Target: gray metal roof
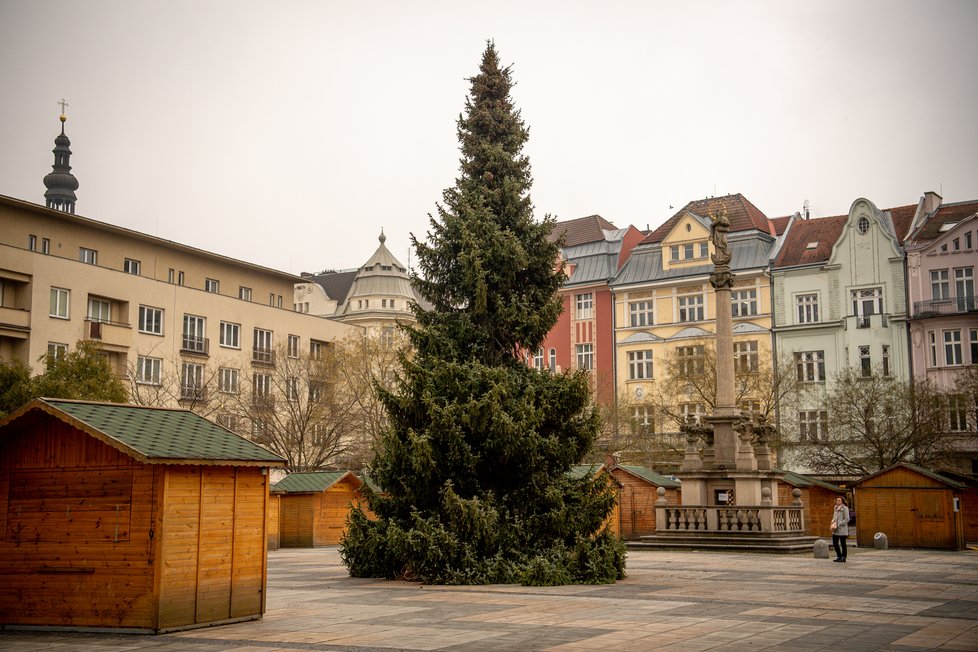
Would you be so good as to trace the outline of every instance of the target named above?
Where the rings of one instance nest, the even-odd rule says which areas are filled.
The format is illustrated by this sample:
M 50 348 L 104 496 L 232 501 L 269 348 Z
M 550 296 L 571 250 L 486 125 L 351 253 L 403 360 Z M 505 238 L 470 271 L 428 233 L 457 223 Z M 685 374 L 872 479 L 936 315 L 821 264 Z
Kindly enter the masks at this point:
M 662 266 L 662 247 L 658 244 L 646 244 L 637 246 L 624 266 L 610 284 L 614 287 L 657 281 L 678 280 L 695 277 L 706 276 L 714 271 L 713 263 L 665 270 Z M 755 269 L 762 269 L 767 266 L 774 241 L 773 238 L 753 236 L 747 239 L 730 238 L 731 268 L 733 272 Z

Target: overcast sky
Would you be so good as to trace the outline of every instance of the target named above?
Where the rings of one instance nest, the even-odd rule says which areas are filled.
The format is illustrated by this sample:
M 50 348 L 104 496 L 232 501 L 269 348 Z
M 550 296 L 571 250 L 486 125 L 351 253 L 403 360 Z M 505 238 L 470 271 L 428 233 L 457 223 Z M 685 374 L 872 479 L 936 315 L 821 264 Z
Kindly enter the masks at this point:
M 565 220 L 598 213 L 616 225 L 657 226 L 689 200 L 740 191 L 769 217 L 791 214 L 809 200 L 814 216 L 843 214 L 857 197 L 866 197 L 882 208 L 913 203 L 927 190 L 942 191 L 946 202 L 978 198 L 978 1 L 671 2 L 367 1 L 188 2 L 0 0 L 0 194 L 44 204 L 42 179 L 51 169 L 61 98 L 66 98 L 73 171 L 79 180 L 77 211 L 80 215 L 293 273 L 357 267 L 373 253 L 382 227 L 393 254 L 407 264 L 410 231 L 423 239 L 442 191 L 453 184 L 458 170 L 457 119 L 487 39 L 494 39 L 501 59 L 513 67 L 514 99 L 529 127 L 535 212 Z

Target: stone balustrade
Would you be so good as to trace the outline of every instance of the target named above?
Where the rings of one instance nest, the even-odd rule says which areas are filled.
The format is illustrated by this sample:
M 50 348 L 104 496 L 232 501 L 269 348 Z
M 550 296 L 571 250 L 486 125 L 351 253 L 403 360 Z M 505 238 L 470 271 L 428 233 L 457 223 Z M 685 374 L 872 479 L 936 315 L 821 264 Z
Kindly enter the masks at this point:
M 801 505 L 782 506 L 776 505 L 746 506 L 656 506 L 657 531 L 664 533 L 683 533 L 690 532 L 713 533 L 747 533 L 798 534 L 804 531 L 803 509 Z

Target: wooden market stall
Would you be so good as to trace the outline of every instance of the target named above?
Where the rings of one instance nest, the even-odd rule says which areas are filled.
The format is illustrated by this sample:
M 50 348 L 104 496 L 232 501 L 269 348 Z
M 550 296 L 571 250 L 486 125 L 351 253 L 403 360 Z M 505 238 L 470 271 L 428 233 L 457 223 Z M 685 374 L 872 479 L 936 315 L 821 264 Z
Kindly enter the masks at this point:
M 901 463 L 860 479 L 854 485 L 857 536 L 860 542 L 872 542 L 876 532 L 885 533 L 890 547 L 963 549 L 965 545 L 964 536 L 964 521 L 961 509 L 961 497 L 965 485 L 940 474 L 909 463 Z
M 360 502 L 359 490 L 363 482 L 351 471 L 329 471 L 325 472 L 291 473 L 273 486 L 273 490 L 281 494 L 280 513 L 280 546 L 285 547 L 315 547 L 339 544 L 346 530 L 347 520 L 352 506 Z
M 669 505 L 681 505 L 680 483 L 643 466 L 623 465 L 612 462 L 605 467 L 622 487 L 619 492 L 620 536 L 625 539 L 635 539 L 656 534 L 656 502 L 658 498 L 657 491 L 659 487 L 663 487 Z
M 794 499 L 792 492 L 796 488 L 801 491 L 801 501 L 805 507 L 806 531 L 808 535 L 820 537 L 832 537 L 832 532 L 830 526 L 832 520 L 836 498 L 841 496 L 848 501 L 846 489 L 810 476 L 789 471 L 784 471 L 784 480 L 778 483 L 778 505 L 790 505 Z M 855 532 L 851 532 L 851 536 L 855 536 Z
M 187 410 L 37 398 L 0 421 L 0 573 L 0 628 L 23 627 L 90 628 L 159 633 L 177 629 L 260 618 L 265 609 L 267 476 L 269 467 L 285 464 L 281 458 Z
M 267 512 L 267 546 L 268 550 L 277 550 L 281 547 L 280 538 L 280 527 L 281 498 L 282 492 L 275 490 L 273 485 L 269 492 Z

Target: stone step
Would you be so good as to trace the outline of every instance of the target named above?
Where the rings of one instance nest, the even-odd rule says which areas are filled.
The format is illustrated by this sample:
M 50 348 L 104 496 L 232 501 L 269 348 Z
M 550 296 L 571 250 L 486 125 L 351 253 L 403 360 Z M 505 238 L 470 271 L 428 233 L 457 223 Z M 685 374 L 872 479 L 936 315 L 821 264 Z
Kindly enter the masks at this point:
M 701 534 L 699 535 L 664 535 L 644 536 L 637 540 L 626 541 L 626 546 L 630 549 L 700 550 L 795 554 L 812 553 L 814 542 L 819 538 L 814 536 L 758 537 L 716 534 Z

